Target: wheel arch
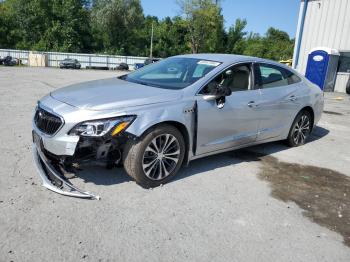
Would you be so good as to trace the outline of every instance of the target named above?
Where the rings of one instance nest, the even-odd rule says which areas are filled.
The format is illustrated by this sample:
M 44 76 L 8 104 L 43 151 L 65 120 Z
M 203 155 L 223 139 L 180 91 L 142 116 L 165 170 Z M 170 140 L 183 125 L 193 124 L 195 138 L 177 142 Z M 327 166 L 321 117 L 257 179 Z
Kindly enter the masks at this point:
M 297 115 L 301 112 L 304 111 L 306 111 L 310 113 L 312 119 L 310 120 L 312 121 L 311 130 L 312 131 L 314 127 L 315 115 L 313 108 L 310 106 L 306 106 L 304 107 L 299 111 Z
M 141 136 L 143 135 L 151 129 L 153 129 L 161 125 L 170 125 L 174 127 L 179 130 L 182 135 L 184 139 L 185 145 L 185 153 L 184 158 L 183 165 L 187 165 L 189 162 L 189 153 L 191 149 L 191 141 L 189 132 L 186 126 L 182 123 L 177 121 L 172 120 L 169 120 L 165 121 L 159 122 L 153 125 L 152 125 L 145 130 L 144 131 Z

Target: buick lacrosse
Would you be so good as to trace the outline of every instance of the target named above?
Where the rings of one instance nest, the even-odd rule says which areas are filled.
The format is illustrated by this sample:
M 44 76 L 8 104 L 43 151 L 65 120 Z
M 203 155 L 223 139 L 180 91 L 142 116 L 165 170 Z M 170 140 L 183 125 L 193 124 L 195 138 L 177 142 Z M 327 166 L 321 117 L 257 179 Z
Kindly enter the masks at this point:
M 323 93 L 318 87 L 287 66 L 271 61 L 258 58 L 233 55 L 215 54 L 197 54 L 171 57 L 160 61 L 123 76 L 75 84 L 52 92 L 39 101 L 35 110 L 32 127 L 34 160 L 45 187 L 62 194 L 79 197 L 98 198 L 98 196 L 80 189 L 73 185 L 68 178 L 87 162 L 102 162 L 109 168 L 119 165 L 123 165 L 128 175 L 144 188 L 156 187 L 172 179 L 183 165 L 187 165 L 192 160 L 214 154 L 267 142 L 285 140 L 292 147 L 303 145 L 319 120 L 323 109 Z

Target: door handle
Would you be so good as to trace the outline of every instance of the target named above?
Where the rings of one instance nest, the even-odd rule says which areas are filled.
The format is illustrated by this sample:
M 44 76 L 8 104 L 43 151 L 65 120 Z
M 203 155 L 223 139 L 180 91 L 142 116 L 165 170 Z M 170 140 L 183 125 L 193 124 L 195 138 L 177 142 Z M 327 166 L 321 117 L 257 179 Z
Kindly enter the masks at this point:
M 297 99 L 298 98 L 294 95 L 292 95 L 287 99 L 290 101 L 296 101 Z
M 252 108 L 256 106 L 255 103 L 255 101 L 251 101 L 247 104 L 248 106 L 248 107 Z

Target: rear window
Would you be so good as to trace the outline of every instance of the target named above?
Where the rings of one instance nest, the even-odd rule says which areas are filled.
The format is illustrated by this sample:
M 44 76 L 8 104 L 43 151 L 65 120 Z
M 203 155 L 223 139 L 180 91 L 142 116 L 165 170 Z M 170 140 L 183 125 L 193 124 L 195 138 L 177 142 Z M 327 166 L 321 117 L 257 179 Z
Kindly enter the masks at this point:
M 266 64 L 259 64 L 258 67 L 258 72 L 260 72 L 260 84 L 259 86 L 263 88 L 269 88 L 285 86 L 296 83 L 300 82 L 301 80 L 299 77 L 292 72 L 284 68 L 278 66 Z
M 301 78 L 297 76 L 297 75 L 290 71 L 285 69 L 282 70 L 285 70 L 285 74 L 289 84 L 292 84 L 297 83 L 301 81 Z

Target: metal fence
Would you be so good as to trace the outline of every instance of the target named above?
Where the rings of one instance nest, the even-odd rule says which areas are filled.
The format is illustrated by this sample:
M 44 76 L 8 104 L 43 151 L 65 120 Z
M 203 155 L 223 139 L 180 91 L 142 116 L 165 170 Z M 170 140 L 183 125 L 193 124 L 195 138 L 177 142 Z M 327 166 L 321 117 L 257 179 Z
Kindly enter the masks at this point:
M 106 55 L 94 54 L 72 53 L 51 52 L 45 52 L 31 51 L 32 53 L 41 54 L 46 54 L 48 61 L 48 67 L 59 67 L 59 62 L 66 58 L 77 59 L 81 64 L 81 68 L 92 67 L 107 67 L 111 69 L 117 67 L 121 63 L 127 63 L 132 70 L 135 63 L 143 63 L 146 58 L 147 57 L 125 56 Z M 11 56 L 14 58 L 21 59 L 24 64 L 28 64 L 28 58 L 30 51 L 26 50 L 0 49 L 0 57 Z

